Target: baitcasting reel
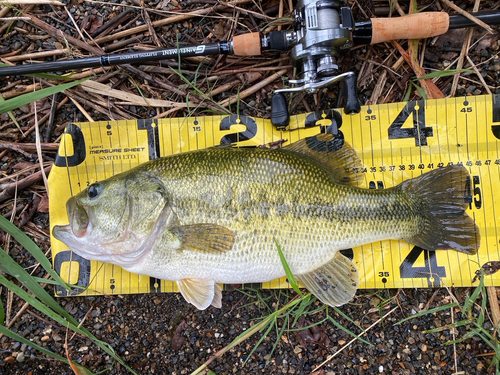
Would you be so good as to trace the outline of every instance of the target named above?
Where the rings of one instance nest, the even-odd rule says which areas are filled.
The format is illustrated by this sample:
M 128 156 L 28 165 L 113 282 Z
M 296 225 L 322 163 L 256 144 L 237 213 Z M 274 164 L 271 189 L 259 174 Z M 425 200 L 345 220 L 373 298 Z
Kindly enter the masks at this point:
M 287 50 L 291 45 L 290 59 L 300 78 L 288 81 L 296 87 L 276 90 L 272 103 L 272 123 L 279 128 L 285 128 L 289 122 L 289 114 L 283 93 L 305 91 L 312 93 L 335 82 L 345 80 L 345 112 L 349 114 L 358 113 L 360 109 L 360 104 L 357 98 L 356 85 L 356 75 L 352 72 L 339 73 L 336 59 L 341 50 L 349 50 L 353 45 L 353 33 L 355 24 L 350 8 L 344 6 L 343 2 L 336 0 L 299 0 L 295 12 L 294 32 L 270 32 L 270 48 L 283 49 L 273 44 L 273 36 L 276 40 L 279 33 Z

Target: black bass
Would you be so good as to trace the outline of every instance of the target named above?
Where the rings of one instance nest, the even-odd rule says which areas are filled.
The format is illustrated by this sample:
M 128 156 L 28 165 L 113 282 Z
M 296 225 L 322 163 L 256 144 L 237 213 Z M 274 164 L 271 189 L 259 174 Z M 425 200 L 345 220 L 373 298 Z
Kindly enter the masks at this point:
M 364 189 L 356 186 L 361 174 L 352 173 L 353 169 L 361 166 L 359 158 L 349 146 L 330 139 L 328 135 L 318 135 L 275 150 L 226 147 L 217 147 L 156 159 L 100 182 L 96 182 L 67 202 L 69 225 L 54 227 L 53 235 L 82 257 L 116 264 L 129 271 L 162 279 L 176 281 L 184 298 L 200 309 L 221 305 L 221 288 L 217 283 L 232 284 L 269 281 L 286 275 L 275 243 L 279 243 L 292 272 L 303 285 L 324 303 L 335 306 L 347 303 L 355 294 L 359 281 L 356 265 L 338 251 L 377 241 L 389 239 L 403 240 L 429 250 L 452 249 L 469 254 L 476 254 L 480 240 L 479 229 L 471 217 L 466 214 L 466 180 L 469 175 L 464 166 L 453 166 L 437 169 L 388 189 Z

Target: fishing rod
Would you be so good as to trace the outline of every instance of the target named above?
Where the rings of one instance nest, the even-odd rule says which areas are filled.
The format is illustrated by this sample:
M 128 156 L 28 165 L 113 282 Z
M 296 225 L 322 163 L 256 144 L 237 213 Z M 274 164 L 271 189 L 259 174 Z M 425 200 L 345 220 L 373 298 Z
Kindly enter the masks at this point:
M 354 72 L 339 73 L 336 60 L 340 53 L 348 50 L 356 45 L 367 45 L 401 39 L 419 39 L 441 35 L 452 29 L 478 26 L 475 22 L 462 15 L 449 15 L 443 12 L 425 12 L 394 18 L 376 18 L 355 22 L 350 8 L 345 6 L 341 0 L 299 0 L 294 15 L 294 26 L 292 31 L 272 31 L 265 35 L 255 32 L 236 36 L 230 41 L 120 54 L 112 54 L 78 59 L 31 64 L 0 68 L 0 76 L 18 75 L 73 70 L 85 68 L 113 66 L 123 64 L 133 64 L 175 58 L 229 54 L 240 56 L 256 56 L 267 50 L 290 51 L 290 58 L 299 78 L 288 82 L 295 87 L 276 90 L 272 100 L 271 121 L 279 129 L 285 128 L 290 120 L 286 100 L 282 93 L 306 91 L 312 93 L 335 82 L 344 81 L 344 111 L 348 114 L 359 113 L 361 107 L 357 93 L 357 78 Z M 500 24 L 500 11 L 486 11 L 471 14 L 488 25 Z

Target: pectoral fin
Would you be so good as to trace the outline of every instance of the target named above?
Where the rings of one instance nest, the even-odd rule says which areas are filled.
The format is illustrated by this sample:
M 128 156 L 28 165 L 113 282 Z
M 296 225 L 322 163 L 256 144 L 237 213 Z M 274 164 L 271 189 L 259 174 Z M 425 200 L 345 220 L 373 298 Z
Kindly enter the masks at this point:
M 179 250 L 188 250 L 212 253 L 218 253 L 225 252 L 231 249 L 234 243 L 234 232 L 225 227 L 213 224 L 194 224 L 192 225 L 187 225 L 174 227 L 170 229 L 170 232 L 178 236 L 181 243 Z
M 351 260 L 343 255 L 338 251 L 334 258 L 329 262 L 320 267 L 315 270 L 305 274 L 296 275 L 296 279 L 302 283 L 308 290 L 324 303 L 331 306 L 340 306 L 350 301 L 355 294 L 359 284 L 359 277 L 357 269 Z
M 189 278 L 187 279 L 182 279 L 177 281 L 178 286 L 181 293 L 186 300 L 187 301 L 192 304 L 200 310 L 205 310 L 208 306 L 212 305 L 217 308 L 221 308 L 222 288 L 217 284 L 215 284 L 213 280 Z

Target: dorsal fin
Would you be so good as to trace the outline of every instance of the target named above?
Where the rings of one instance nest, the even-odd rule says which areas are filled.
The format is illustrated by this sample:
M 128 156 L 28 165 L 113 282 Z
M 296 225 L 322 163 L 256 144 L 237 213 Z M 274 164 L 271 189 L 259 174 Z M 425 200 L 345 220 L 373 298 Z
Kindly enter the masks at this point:
M 360 172 L 363 167 L 363 163 L 359 157 L 349 144 L 342 139 L 329 134 L 319 134 L 311 137 L 307 137 L 282 148 L 306 155 L 321 164 L 328 167 L 336 182 L 340 184 L 358 186 L 364 177 L 362 173 L 354 173 L 358 170 Z

